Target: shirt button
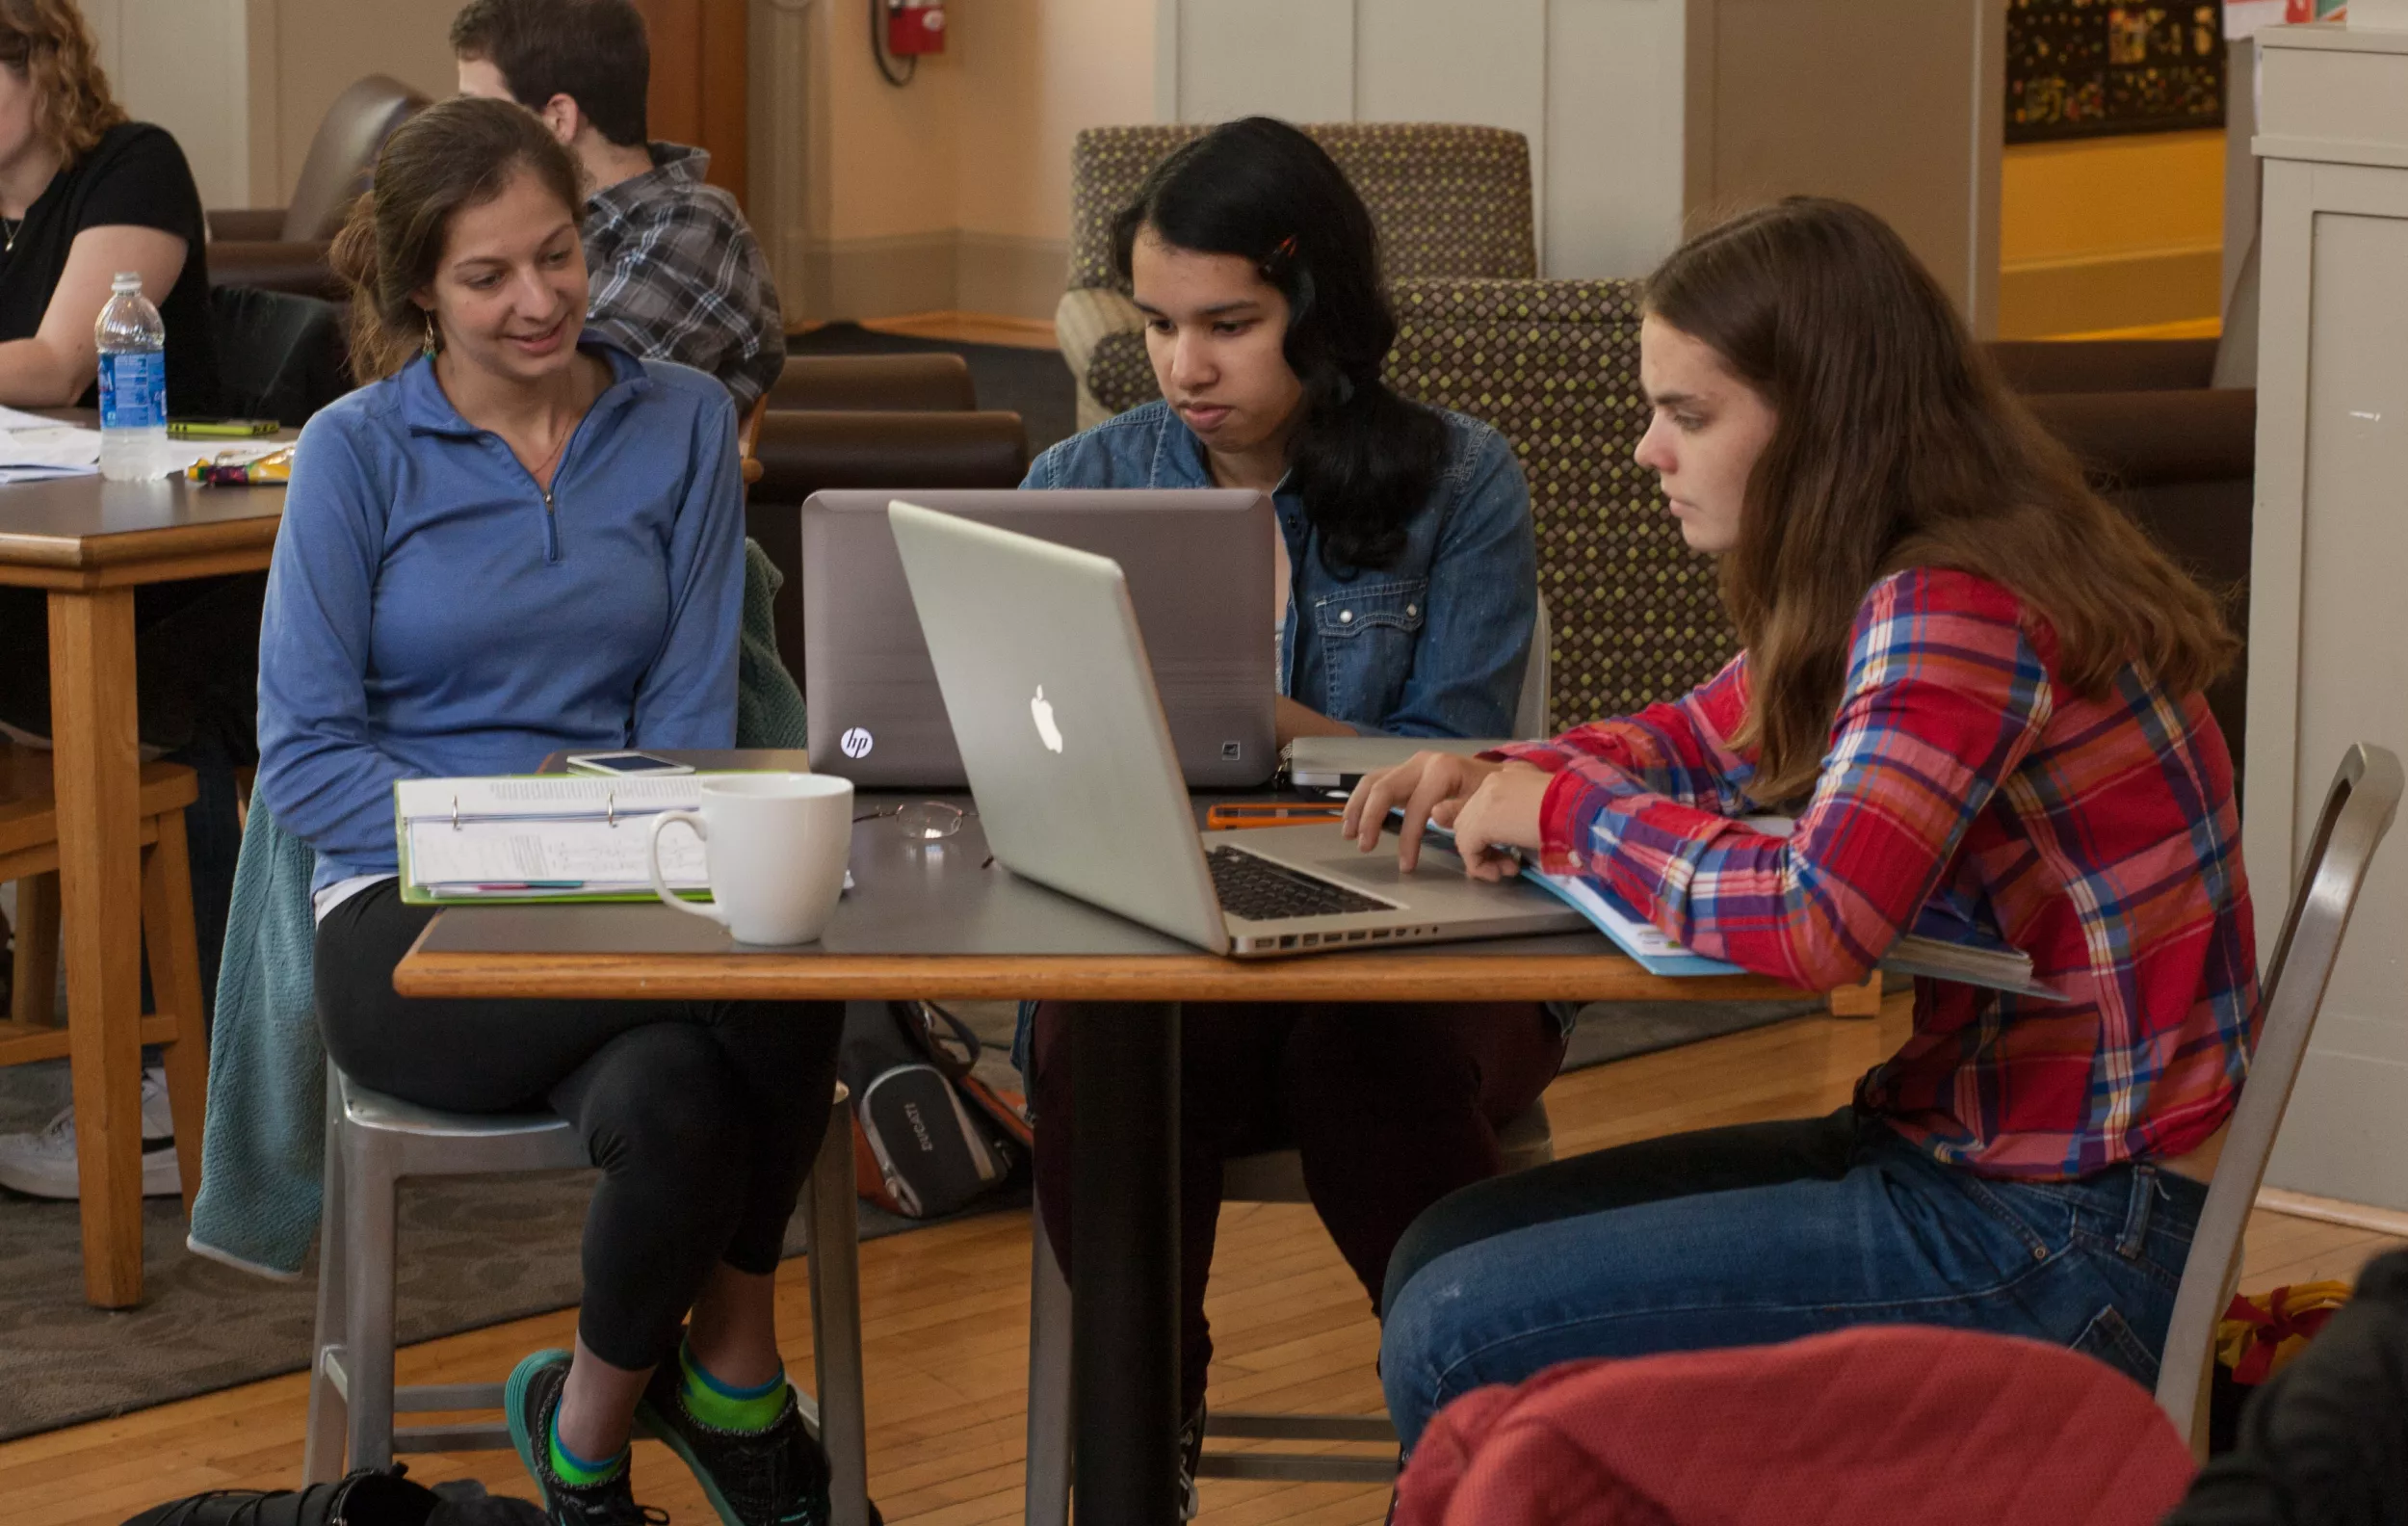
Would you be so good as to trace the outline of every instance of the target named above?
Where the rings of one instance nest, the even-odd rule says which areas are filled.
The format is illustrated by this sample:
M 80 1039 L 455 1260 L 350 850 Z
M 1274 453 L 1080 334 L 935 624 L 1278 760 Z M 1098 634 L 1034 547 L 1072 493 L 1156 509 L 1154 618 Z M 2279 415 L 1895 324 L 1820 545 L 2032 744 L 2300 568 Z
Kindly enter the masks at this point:
M 1408 618 L 1418 617 L 1418 605 L 1408 604 L 1406 611 Z
M 1341 623 L 1350 623 L 1353 618 L 1352 611 L 1342 611 L 1339 616 L 1339 619 Z
M 1569 867 L 1577 871 L 1584 867 L 1582 855 L 1576 851 L 1566 853 L 1566 861 Z

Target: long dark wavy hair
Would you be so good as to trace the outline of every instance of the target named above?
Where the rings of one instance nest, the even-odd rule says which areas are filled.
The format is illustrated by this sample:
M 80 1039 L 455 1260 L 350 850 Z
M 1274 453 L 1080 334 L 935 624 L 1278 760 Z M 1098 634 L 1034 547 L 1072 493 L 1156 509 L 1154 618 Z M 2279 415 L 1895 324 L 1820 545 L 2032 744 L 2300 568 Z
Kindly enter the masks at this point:
M 1381 285 L 1378 235 L 1362 198 L 1324 149 L 1291 124 L 1260 117 L 1224 123 L 1158 164 L 1113 226 L 1113 260 L 1123 280 L 1131 278 L 1133 248 L 1140 230 L 1150 229 L 1167 246 L 1193 252 L 1237 255 L 1253 263 L 1290 304 L 1284 357 L 1302 384 L 1305 417 L 1291 445 L 1291 476 L 1332 566 L 1375 568 L 1389 564 L 1405 544 L 1404 523 L 1427 498 L 1445 463 L 1448 431 L 1436 412 L 1398 396 L 1381 375 L 1399 327 Z

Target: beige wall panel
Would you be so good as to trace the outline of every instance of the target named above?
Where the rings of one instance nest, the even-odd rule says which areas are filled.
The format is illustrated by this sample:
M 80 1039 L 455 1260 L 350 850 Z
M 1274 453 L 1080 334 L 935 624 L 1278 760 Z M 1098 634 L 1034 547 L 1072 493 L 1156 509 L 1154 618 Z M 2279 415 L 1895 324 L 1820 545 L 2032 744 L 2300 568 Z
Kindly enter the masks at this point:
M 1208 123 L 1259 113 L 1300 122 L 1354 119 L 1354 0 L 1176 0 L 1178 35 L 1175 119 Z
M 193 171 L 204 208 L 234 207 L 251 204 L 247 0 L 80 0 L 100 43 L 102 63 L 119 101 L 133 118 L 164 127 L 177 139 Z
M 824 28 L 825 53 L 824 83 L 829 102 L 825 121 L 831 136 L 824 163 L 829 181 L 829 238 L 839 241 L 896 238 L 950 231 L 955 226 L 964 49 L 923 57 L 911 84 L 898 89 L 880 79 L 869 50 L 868 8 L 854 0 L 814 0 Z
M 966 230 L 957 235 L 955 307 L 961 311 L 1051 322 L 1063 294 L 1068 264 L 1067 240 L 1026 238 Z
M 1683 212 L 1683 80 L 1686 66 L 1685 19 L 1682 0 L 1552 0 L 1546 54 L 1546 155 L 1542 180 L 1542 256 L 1545 275 L 1560 277 L 1632 277 L 1645 275 L 1679 243 Z
M 1354 35 L 1354 109 L 1357 119 L 1368 121 L 1437 121 L 1504 127 L 1524 133 L 1536 146 L 1543 139 L 1549 80 L 1546 66 L 1548 0 L 1480 0 L 1475 9 L 1458 0 L 1357 0 Z
M 324 114 L 339 92 L 362 76 L 379 72 L 398 79 L 439 100 L 456 94 L 456 68 L 447 41 L 449 25 L 459 0 L 271 0 L 275 7 L 275 51 L 272 87 L 255 69 L 252 86 L 275 91 L 275 131 L 276 182 L 272 194 L 258 197 L 266 204 L 282 204 L 289 197 Z
M 1522 133 L 1531 145 L 1539 230 L 1543 233 L 1548 92 L 1548 0 L 1480 0 L 1475 11 L 1458 0 L 1356 0 L 1353 103 L 1357 119 L 1368 121 L 1435 121 L 1504 127 Z M 1463 25 L 1467 13 L 1477 15 L 1477 26 Z
M 1740 209 L 1784 194 L 1818 194 L 1861 201 L 1892 223 L 1966 311 L 1984 321 L 1997 269 L 1997 172 L 2003 9 L 1993 0 L 1714 0 L 1711 41 L 1714 70 L 1707 182 L 1691 193 L 1699 210 Z
M 1150 7 L 1131 0 L 972 0 L 950 9 L 961 77 L 958 224 L 966 231 L 1065 244 L 1069 220 L 1069 162 L 1074 135 L 1083 128 L 1152 121 L 1154 17 Z

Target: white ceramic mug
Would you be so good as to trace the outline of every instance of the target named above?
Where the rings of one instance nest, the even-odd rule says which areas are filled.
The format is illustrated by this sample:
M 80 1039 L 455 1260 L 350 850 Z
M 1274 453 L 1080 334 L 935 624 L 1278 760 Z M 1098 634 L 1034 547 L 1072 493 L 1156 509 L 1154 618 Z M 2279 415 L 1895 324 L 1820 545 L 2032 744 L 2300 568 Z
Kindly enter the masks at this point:
M 845 881 L 854 797 L 851 781 L 826 775 L 754 774 L 702 779 L 702 809 L 667 811 L 653 818 L 646 855 L 655 894 L 671 907 L 722 924 L 739 942 L 761 945 L 799 944 L 820 939 L 833 915 Z M 674 823 L 688 824 L 704 841 L 713 904 L 705 905 L 681 900 L 667 885 L 660 864 L 660 834 Z

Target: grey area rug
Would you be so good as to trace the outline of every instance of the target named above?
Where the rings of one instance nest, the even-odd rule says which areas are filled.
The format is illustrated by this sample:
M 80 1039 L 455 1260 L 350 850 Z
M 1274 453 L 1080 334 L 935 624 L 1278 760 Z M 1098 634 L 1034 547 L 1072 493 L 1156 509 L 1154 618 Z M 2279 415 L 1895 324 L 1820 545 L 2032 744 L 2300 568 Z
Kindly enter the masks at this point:
M 188 1254 L 181 1204 L 170 1197 L 145 1203 L 145 1299 L 136 1310 L 103 1313 L 83 1303 L 77 1205 L 38 1200 L 0 1190 L 0 1440 L 156 1405 L 306 1367 L 314 1315 L 315 1271 L 291 1283 L 272 1281 Z M 578 1244 L 592 1172 L 571 1171 L 406 1183 L 401 1198 L 398 1317 L 400 1338 L 406 1344 L 570 1306 L 579 1297 Z M 1814 1002 L 1704 1003 L 1604 1004 L 1584 1010 L 1565 1065 L 1568 1070 L 1750 1029 L 1817 1010 Z M 68 1078 L 63 1065 L 0 1068 L 0 1133 L 39 1128 L 67 1097 Z M 991 1064 L 1008 1049 L 1012 1009 L 1007 1004 L 964 1004 L 963 1013 L 992 1044 Z M 865 1241 L 923 1226 L 861 1205 L 861 1236 Z M 1025 1207 L 1021 1192 L 995 1195 L 974 1212 Z M 788 1254 L 799 1251 L 799 1226 L 789 1236 Z

